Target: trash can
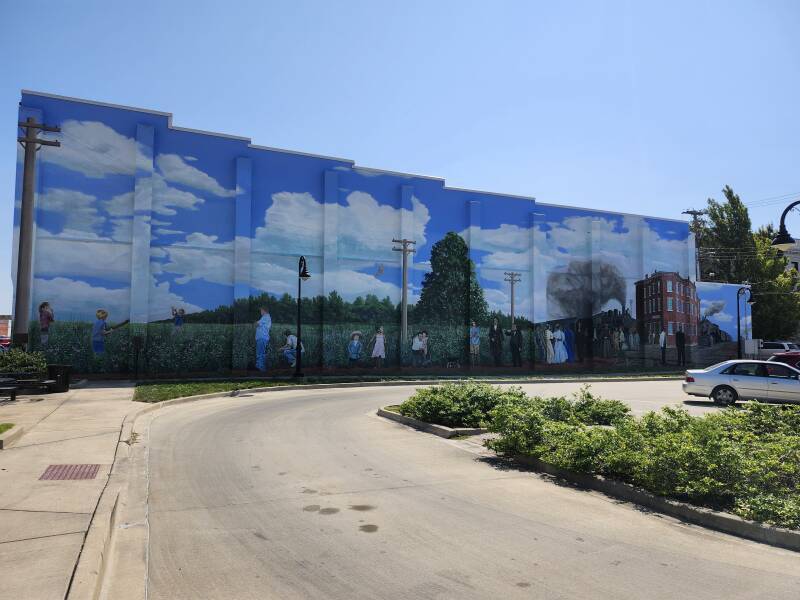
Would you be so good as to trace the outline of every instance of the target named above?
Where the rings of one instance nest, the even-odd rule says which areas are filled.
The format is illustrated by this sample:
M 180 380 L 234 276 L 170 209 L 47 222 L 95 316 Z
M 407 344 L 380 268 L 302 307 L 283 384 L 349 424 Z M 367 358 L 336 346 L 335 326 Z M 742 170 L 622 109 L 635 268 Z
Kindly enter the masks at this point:
M 71 365 L 49 364 L 47 368 L 47 375 L 48 379 L 53 380 L 57 382 L 50 387 L 50 391 L 55 392 L 65 392 L 69 391 L 70 387 Z

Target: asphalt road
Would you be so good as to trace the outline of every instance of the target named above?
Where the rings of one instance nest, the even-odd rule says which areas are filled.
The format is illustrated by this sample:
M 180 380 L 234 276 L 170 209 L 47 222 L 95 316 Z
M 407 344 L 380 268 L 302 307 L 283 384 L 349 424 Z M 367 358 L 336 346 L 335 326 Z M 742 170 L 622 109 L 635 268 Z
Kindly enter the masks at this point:
M 209 599 L 510 598 L 643 599 L 797 599 L 800 588 L 800 555 L 710 531 L 618 502 L 597 493 L 577 490 L 534 473 L 503 469 L 474 443 L 444 440 L 374 416 L 375 408 L 403 400 L 412 390 L 408 388 L 358 389 L 278 392 L 178 406 L 160 411 L 150 429 L 150 492 L 149 599 Z M 595 392 L 635 402 L 637 410 L 683 400 L 678 382 L 595 384 Z M 530 393 L 560 393 L 578 386 L 547 384 L 531 388 Z

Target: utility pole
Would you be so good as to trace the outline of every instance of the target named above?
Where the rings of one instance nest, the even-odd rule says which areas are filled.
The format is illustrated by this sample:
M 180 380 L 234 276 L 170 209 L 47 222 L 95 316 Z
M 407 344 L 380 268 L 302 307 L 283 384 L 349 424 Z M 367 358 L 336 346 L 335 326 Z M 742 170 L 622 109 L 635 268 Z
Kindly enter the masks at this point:
M 511 325 L 513 329 L 514 323 L 515 292 L 515 284 L 519 283 L 521 279 L 521 274 L 517 272 L 504 272 L 505 278 L 503 280 L 510 283 L 511 313 Z
M 415 240 L 402 239 L 393 239 L 392 242 L 396 244 L 400 244 L 400 248 L 396 246 L 391 249 L 402 253 L 402 280 L 401 303 L 401 342 L 400 357 L 407 343 L 407 300 L 408 278 L 408 255 L 417 251 L 411 246 L 416 244 Z
M 61 128 L 37 123 L 34 117 L 28 117 L 25 122 L 19 122 L 18 126 L 25 129 L 25 137 L 18 137 L 18 141 L 24 149 L 24 159 L 23 182 L 19 232 L 18 236 L 17 263 L 13 325 L 13 340 L 15 345 L 27 346 L 30 309 L 34 208 L 35 176 L 36 152 L 43 146 L 60 147 L 60 142 L 56 140 L 44 140 L 37 137 L 38 131 L 61 132 Z
M 703 210 L 687 209 L 681 213 L 693 216 L 692 217 L 692 224 L 695 235 L 695 251 L 696 281 L 700 281 L 700 269 L 699 254 L 701 234 L 700 236 L 701 228 L 700 217 L 709 213 L 707 210 Z

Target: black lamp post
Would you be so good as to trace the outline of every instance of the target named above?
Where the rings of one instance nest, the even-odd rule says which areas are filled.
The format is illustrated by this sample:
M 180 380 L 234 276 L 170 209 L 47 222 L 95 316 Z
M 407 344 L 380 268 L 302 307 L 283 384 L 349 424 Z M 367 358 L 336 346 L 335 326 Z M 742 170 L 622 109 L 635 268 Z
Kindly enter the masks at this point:
M 795 241 L 789 233 L 785 225 L 785 219 L 789 211 L 799 204 L 800 206 L 800 199 L 788 205 L 784 210 L 781 216 L 778 235 L 774 238 L 771 245 L 781 251 L 785 251 L 790 249 L 795 245 Z
M 740 287 L 737 292 L 737 358 L 742 359 L 742 351 L 741 328 L 740 307 L 741 301 L 740 299 L 746 291 L 748 295 L 748 304 L 754 303 L 752 300 L 752 293 L 749 287 Z
M 298 283 L 297 306 L 297 339 L 295 351 L 295 371 L 293 377 L 298 378 L 303 377 L 302 368 L 302 353 L 301 330 L 301 303 L 302 293 L 301 288 L 302 282 L 310 279 L 310 275 L 308 271 L 305 256 L 300 256 L 298 266 Z

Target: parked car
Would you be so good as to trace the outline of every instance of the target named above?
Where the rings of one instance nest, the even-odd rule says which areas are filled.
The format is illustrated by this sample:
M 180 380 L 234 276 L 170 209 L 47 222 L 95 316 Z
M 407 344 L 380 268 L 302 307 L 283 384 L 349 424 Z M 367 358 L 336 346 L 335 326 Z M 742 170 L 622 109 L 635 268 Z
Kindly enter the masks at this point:
M 739 360 L 730 360 L 702 369 L 687 370 L 683 387 L 684 392 L 692 396 L 710 397 L 717 405 L 728 406 L 739 400 L 748 400 L 752 399 L 765 401 L 800 402 L 800 369 L 775 361 Z
M 771 356 L 778 353 L 793 351 L 800 351 L 800 346 L 794 343 L 786 341 L 761 341 L 758 352 L 758 359 L 762 360 L 766 360 Z
M 800 369 L 800 351 L 791 351 L 787 352 L 781 352 L 773 355 L 766 360 L 769 362 L 777 362 L 789 365 L 789 366 Z

